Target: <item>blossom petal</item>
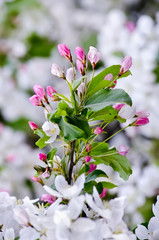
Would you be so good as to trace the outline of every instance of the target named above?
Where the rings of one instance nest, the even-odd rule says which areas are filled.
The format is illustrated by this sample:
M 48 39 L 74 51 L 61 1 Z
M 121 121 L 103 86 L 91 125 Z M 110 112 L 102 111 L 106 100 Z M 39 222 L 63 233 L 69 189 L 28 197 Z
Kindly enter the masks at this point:
M 146 227 L 142 225 L 138 225 L 138 226 L 135 231 L 135 233 L 140 240 L 148 239 L 148 231 Z

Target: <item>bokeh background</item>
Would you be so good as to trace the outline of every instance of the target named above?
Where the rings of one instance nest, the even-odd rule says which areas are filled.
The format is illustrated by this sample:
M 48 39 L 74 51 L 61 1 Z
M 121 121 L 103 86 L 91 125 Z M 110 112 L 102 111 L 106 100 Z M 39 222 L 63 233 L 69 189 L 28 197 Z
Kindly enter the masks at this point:
M 131 97 L 137 110 L 146 109 L 150 114 L 150 123 L 140 128 L 129 129 L 111 140 L 110 145 L 117 145 L 125 144 L 131 147 L 128 157 L 133 169 L 133 174 L 126 183 L 113 174 L 109 168 L 109 176 L 121 186 L 109 192 L 109 197 L 126 195 L 128 199 L 126 210 L 126 220 L 131 227 L 137 223 L 148 221 L 152 214 L 152 203 L 156 201 L 156 197 L 159 193 L 159 67 L 159 0 L 153 0 L 32 0 L 0 0 L 0 191 L 5 191 L 20 198 L 28 195 L 32 198 L 39 196 L 42 191 L 38 184 L 31 182 L 30 178 L 35 172 L 33 168 L 34 164 L 39 164 L 38 155 L 39 151 L 35 146 L 36 139 L 28 125 L 28 121 L 35 121 L 40 127 L 45 119 L 42 109 L 31 105 L 29 98 L 33 93 L 32 87 L 37 83 L 45 87 L 50 84 L 60 93 L 65 92 L 63 80 L 54 78 L 50 71 L 52 63 L 56 62 L 62 67 L 70 67 L 68 62 L 59 55 L 57 48 L 57 43 L 65 43 L 71 50 L 74 58 L 74 48 L 81 45 L 87 54 L 90 45 L 96 47 L 102 54 L 102 60 L 97 66 L 100 70 L 114 64 L 120 64 L 123 57 L 127 55 L 133 56 L 132 76 L 118 82 L 117 87 L 125 89 Z M 112 133 L 121 127 L 115 123 L 107 130 Z

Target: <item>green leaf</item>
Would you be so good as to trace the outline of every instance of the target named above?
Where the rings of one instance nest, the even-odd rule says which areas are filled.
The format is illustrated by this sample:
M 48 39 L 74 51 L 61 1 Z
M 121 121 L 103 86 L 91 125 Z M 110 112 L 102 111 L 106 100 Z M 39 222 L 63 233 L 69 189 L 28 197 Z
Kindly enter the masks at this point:
M 93 156 L 98 156 L 102 153 L 105 153 L 105 155 L 108 151 L 109 147 L 108 143 L 95 142 L 90 145 L 92 145 L 92 149 L 89 153 L 90 156 L 95 157 Z
M 111 106 L 107 106 L 107 107 L 101 110 L 94 112 L 90 111 L 88 115 L 88 119 L 92 121 L 98 120 L 102 120 L 108 122 L 115 120 L 116 116 L 117 118 L 118 111 Z
M 91 129 L 88 123 L 88 121 L 84 115 L 75 115 L 71 117 L 69 117 L 67 118 L 70 124 L 72 124 L 76 126 L 82 130 L 83 130 L 86 136 L 87 139 L 91 134 Z
M 82 81 L 85 77 L 84 75 L 83 77 L 78 79 L 74 81 L 73 80 L 72 86 L 72 90 L 75 91 L 81 83 Z
M 89 165 L 86 164 L 79 170 L 78 175 L 79 176 L 84 173 L 89 171 L 90 168 Z
M 95 181 L 91 181 L 84 184 L 84 189 L 83 190 L 88 193 L 91 194 L 93 193 L 93 187 L 97 185 L 97 182 Z
M 55 155 L 57 151 L 57 148 L 53 148 L 49 153 L 48 151 L 47 158 L 49 160 L 53 160 L 53 158 Z
M 93 88 L 90 92 L 88 87 L 89 94 L 88 91 L 86 95 L 87 97 L 90 96 L 91 96 L 100 90 L 105 88 L 111 84 L 111 81 L 107 80 L 103 80 L 101 81 L 97 84 L 95 88 Z
M 38 129 L 34 131 L 34 134 L 36 134 L 41 138 L 47 135 L 45 133 L 42 129 Z
M 65 101 L 60 101 L 58 105 L 58 109 L 64 110 L 68 115 L 72 114 L 74 110 L 74 109 L 69 106 Z
M 111 189 L 117 187 L 118 187 L 118 186 L 110 182 L 99 182 L 102 184 L 103 188 Z
M 106 107 L 107 106 L 117 103 L 125 103 L 129 105 L 132 105 L 132 103 L 131 99 L 127 93 L 124 90 L 120 89 L 113 89 L 115 90 L 107 89 L 102 89 L 93 96 L 89 98 L 88 99 L 85 104 L 84 108 L 88 108 L 92 110 L 93 111 L 98 111 Z
M 85 183 L 87 183 L 91 181 L 93 181 L 97 178 L 102 176 L 103 177 L 108 177 L 104 171 L 98 169 L 96 170 L 95 170 L 88 174 L 85 180 Z
M 79 138 L 85 138 L 86 136 L 85 132 L 81 129 L 74 125 L 69 123 L 68 121 L 68 117 L 65 117 L 63 116 L 60 121 L 59 124 L 59 128 L 60 126 L 61 133 L 65 139 L 69 140 L 67 141 L 72 141 Z
M 16 120 L 11 122 L 6 122 L 6 126 L 7 125 L 11 127 L 15 130 L 18 130 L 26 132 L 30 131 L 30 126 L 29 128 L 28 122 L 29 120 L 25 118 L 20 118 Z
M 35 143 L 36 145 L 37 146 L 41 149 L 47 145 L 47 143 L 44 143 L 51 137 L 45 136 L 41 138 Z
M 132 170 L 129 162 L 127 158 L 126 157 L 119 154 L 117 152 L 115 149 L 111 149 L 113 150 L 110 150 L 105 153 L 99 154 L 101 155 L 95 156 L 93 157 L 95 161 L 95 164 L 99 164 L 103 163 L 103 164 L 111 166 L 115 172 L 116 171 L 119 172 L 121 178 L 124 178 L 122 179 L 127 180 L 129 176 L 132 172 Z
M 99 88 L 100 84 L 101 84 L 101 88 L 103 88 L 101 83 L 100 82 L 102 82 L 103 81 L 105 76 L 110 73 L 113 74 L 113 78 L 115 79 L 118 75 L 120 71 L 120 65 L 114 65 L 112 66 L 107 68 L 93 78 L 89 88 L 88 88 L 87 92 L 87 96 L 91 95 L 97 92 L 98 91 L 99 91 L 100 87 Z M 121 76 L 117 78 L 121 78 L 129 76 L 132 73 L 129 70 Z M 98 90 L 96 91 L 96 86 Z M 109 83 L 110 85 L 110 80 Z

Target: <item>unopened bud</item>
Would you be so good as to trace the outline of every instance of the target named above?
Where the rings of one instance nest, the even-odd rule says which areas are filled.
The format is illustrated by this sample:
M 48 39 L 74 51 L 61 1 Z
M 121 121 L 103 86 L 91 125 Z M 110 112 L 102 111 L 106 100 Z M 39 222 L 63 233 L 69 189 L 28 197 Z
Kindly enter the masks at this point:
M 94 131 L 94 134 L 98 135 L 103 132 L 103 129 L 100 127 L 96 127 Z
M 32 131 L 33 130 L 34 131 L 38 129 L 38 127 L 36 123 L 29 121 L 28 123 Z
M 40 97 L 36 95 L 33 95 L 33 96 L 29 98 L 29 99 L 33 106 L 44 106 L 42 101 Z
M 45 101 L 46 102 L 47 102 L 47 98 L 45 90 L 42 86 L 38 85 L 35 85 L 33 88 L 33 89 L 37 96 L 39 96 L 41 100 Z
M 93 68 L 94 69 L 97 63 L 101 58 L 102 57 L 100 52 L 98 52 L 98 50 L 94 47 L 90 46 L 89 49 L 89 51 L 87 55 L 88 59 L 90 62 Z
M 78 70 L 81 74 L 83 77 L 85 74 L 85 69 L 84 65 L 81 61 L 77 59 L 76 64 Z
M 61 78 L 65 78 L 65 76 L 63 70 L 61 70 L 59 66 L 55 63 L 52 64 L 51 73 L 55 76 Z
M 61 55 L 69 60 L 71 61 L 69 62 L 72 62 L 72 58 L 70 50 L 65 44 L 58 44 L 58 50 Z
M 117 75 L 120 76 L 129 70 L 132 65 L 132 57 L 130 56 L 125 56 L 123 60 L 122 59 L 122 63 L 120 69 L 120 73 Z

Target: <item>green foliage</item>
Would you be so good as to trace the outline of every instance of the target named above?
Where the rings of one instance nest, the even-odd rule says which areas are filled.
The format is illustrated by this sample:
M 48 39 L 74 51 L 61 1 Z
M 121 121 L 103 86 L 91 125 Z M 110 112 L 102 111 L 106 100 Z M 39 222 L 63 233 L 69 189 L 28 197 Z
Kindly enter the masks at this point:
M 29 120 L 25 118 L 20 118 L 16 120 L 11 122 L 6 122 L 6 126 L 7 125 L 14 129 L 14 130 L 18 130 L 26 132 L 30 131 L 30 126 L 29 128 L 28 122 Z
M 111 122 L 115 120 L 117 116 L 118 112 L 118 111 L 111 106 L 108 106 L 103 109 L 98 111 L 92 112 L 94 111 L 89 111 L 88 114 L 88 119 L 92 121 L 98 120 L 102 120 L 106 122 Z
M 118 76 L 118 79 L 121 78 L 129 76 L 132 73 L 129 70 L 121 76 L 119 78 L 118 75 L 120 71 L 120 65 L 114 65 L 112 66 L 107 68 L 101 72 L 93 78 L 91 83 L 87 91 L 87 96 L 88 96 L 92 95 L 98 91 L 103 88 L 104 83 L 105 81 L 105 85 L 108 86 L 111 82 L 107 80 L 104 80 L 104 77 L 108 74 L 113 74 L 113 79 L 117 78 Z
M 57 151 L 57 148 L 53 148 L 52 150 L 47 153 L 47 159 L 49 160 L 53 160 L 54 157 Z
M 61 135 L 66 139 L 69 141 L 71 141 L 81 138 L 85 138 L 86 136 L 85 132 L 81 129 L 74 125 L 69 123 L 69 118 L 67 117 L 62 117 L 59 123 L 59 126 L 61 131 Z
M 91 96 L 86 100 L 84 108 L 88 108 L 92 110 L 93 111 L 98 111 L 105 108 L 107 106 L 117 103 L 125 103 L 129 105 L 132 105 L 132 103 L 131 99 L 127 93 L 124 90 L 120 89 L 113 89 L 115 90 L 107 89 L 103 89 L 101 90 L 92 96 Z
M 111 150 L 109 150 L 106 152 L 105 153 L 101 152 L 101 154 L 97 156 L 91 156 L 94 158 L 95 162 L 95 164 L 99 164 L 103 163 L 103 164 L 111 166 L 115 172 L 116 171 L 119 172 L 121 178 L 124 178 L 122 179 L 127 180 L 129 176 L 132 172 L 132 170 L 129 162 L 127 158 L 126 157 L 119 154 L 118 153 L 115 148 Z
M 23 59 L 23 60 L 27 60 L 33 57 L 49 57 L 51 54 L 52 49 L 56 46 L 56 43 L 52 41 L 45 37 L 37 35 L 36 33 L 32 33 L 26 40 L 26 45 L 28 46 L 28 50 L 26 55 Z
M 35 145 L 39 147 L 39 149 L 41 149 L 47 145 L 46 141 L 51 137 L 48 137 L 42 129 L 38 129 L 33 132 L 38 135 L 40 138 L 35 144 L 37 144 Z
M 85 180 L 85 183 L 87 183 L 91 181 L 94 181 L 96 178 L 101 177 L 108 177 L 104 171 L 100 170 L 96 169 L 98 170 L 95 170 L 88 174 Z

